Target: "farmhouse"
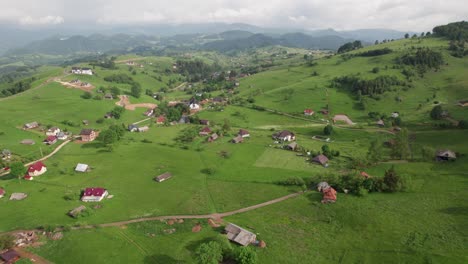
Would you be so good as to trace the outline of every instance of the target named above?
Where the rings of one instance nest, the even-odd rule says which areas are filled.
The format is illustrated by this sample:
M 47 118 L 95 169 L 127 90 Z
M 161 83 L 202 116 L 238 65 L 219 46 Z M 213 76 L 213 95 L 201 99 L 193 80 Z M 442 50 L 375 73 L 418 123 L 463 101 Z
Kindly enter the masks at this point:
M 202 125 L 204 125 L 208 126 L 210 124 L 209 120 L 207 120 L 201 119 L 200 121 L 199 119 L 199 123 Z
M 40 176 L 40 175 L 44 174 L 47 170 L 46 166 L 40 161 L 37 162 L 31 165 L 28 169 L 28 175 L 32 177 Z
M 311 109 L 305 109 L 304 111 L 304 115 L 307 116 L 312 116 L 314 113 L 315 112 Z
M 105 198 L 108 194 L 108 192 L 106 189 L 97 187 L 99 188 L 86 188 L 83 193 L 81 199 L 84 202 L 98 202 Z
M 191 110 L 199 110 L 200 108 L 199 102 L 194 98 L 191 98 L 189 102 L 190 111 Z
M 244 138 L 249 137 L 250 137 L 250 135 L 249 131 L 248 131 L 244 129 L 240 129 L 238 133 L 238 136 L 240 136 Z
M 291 141 L 295 140 L 295 134 L 287 130 L 283 130 L 283 131 L 273 134 L 272 137 L 274 139 L 284 141 Z
M 23 129 L 33 129 L 38 127 L 39 126 L 38 122 L 33 122 L 29 123 L 26 123 L 23 127 Z
M 90 142 L 96 139 L 96 132 L 92 129 L 82 129 L 80 133 L 81 139 L 82 141 L 86 142 Z
M 0 259 L 6 264 L 12 264 L 16 262 L 21 258 L 17 251 L 16 251 L 13 249 L 9 249 L 9 250 L 1 254 L 0 255 Z
M 5 194 L 5 190 L 2 188 L 0 188 L 0 198 L 3 198 Z
M 458 105 L 462 107 L 464 107 L 468 106 L 468 100 L 462 100 L 458 102 Z
M 456 160 L 456 155 L 453 151 L 449 150 L 438 150 L 436 153 L 436 160 L 439 161 L 445 161 Z
M 134 132 L 138 131 L 138 126 L 133 124 L 132 124 L 128 126 L 128 131 L 130 132 Z
M 73 74 L 88 75 L 93 75 L 92 69 L 88 68 L 82 68 L 76 67 L 72 67 L 71 73 Z
M 149 128 L 148 126 L 142 126 L 144 127 L 139 127 L 138 130 L 138 132 L 146 132 L 150 129 Z
M 56 143 L 57 141 L 57 137 L 55 136 L 48 136 L 44 141 L 45 144 L 52 145 Z
M 9 199 L 10 200 L 22 200 L 26 198 L 27 198 L 27 194 L 23 193 L 12 193 Z
M 238 136 L 234 138 L 231 140 L 231 143 L 238 144 L 238 143 L 242 143 L 243 142 L 243 138 L 242 136 Z
M 208 142 L 213 142 L 218 139 L 218 135 L 215 133 L 214 133 L 208 138 Z
M 381 119 L 377 121 L 376 124 L 376 125 L 380 127 L 384 127 L 385 125 L 384 121 Z
M 225 227 L 225 231 L 229 240 L 237 243 L 243 246 L 246 246 L 256 241 L 256 236 L 255 234 L 240 227 L 234 224 L 231 223 Z
M 165 117 L 161 115 L 162 116 L 157 117 L 155 122 L 157 123 L 155 124 L 164 124 L 166 120 L 166 119 Z
M 8 149 L 3 149 L 1 153 L 2 155 L 2 159 L 10 159 L 12 154 L 10 150 Z
M 325 155 L 321 154 L 319 155 L 318 155 L 312 159 L 312 161 L 320 164 L 326 167 L 328 166 L 328 159 Z
M 204 127 L 199 133 L 200 136 L 207 136 L 212 132 L 210 128 L 208 127 Z
M 77 218 L 81 212 L 82 212 L 86 210 L 86 207 L 83 205 L 80 206 L 76 208 L 75 208 L 69 212 L 68 211 L 68 215 L 74 218 Z
M 104 95 L 104 99 L 107 99 L 112 100 L 113 99 L 113 95 L 109 93 L 107 93 Z
M 75 169 L 76 172 L 87 172 L 89 168 L 90 167 L 86 164 L 84 164 L 78 163 Z
M 62 131 L 57 127 L 53 127 L 49 128 L 46 132 L 46 135 L 49 136 L 55 136 L 60 132 Z
M 400 117 L 399 116 L 399 112 L 393 112 L 392 114 L 391 112 L 391 117 L 394 118 Z
M 168 172 L 165 173 L 160 175 L 154 178 L 155 181 L 160 182 L 164 181 L 172 177 L 172 174 Z

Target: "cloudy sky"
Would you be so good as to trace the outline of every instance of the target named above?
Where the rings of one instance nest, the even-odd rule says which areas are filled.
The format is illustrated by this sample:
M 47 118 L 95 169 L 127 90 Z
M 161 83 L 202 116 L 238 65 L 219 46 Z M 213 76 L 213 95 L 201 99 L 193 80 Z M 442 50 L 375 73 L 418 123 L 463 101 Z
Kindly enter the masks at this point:
M 16 24 L 26 27 L 51 27 L 59 25 L 73 25 L 80 24 L 89 26 L 110 25 L 125 25 L 221 22 L 234 23 L 239 22 L 268 27 L 289 27 L 309 29 L 332 28 L 342 30 L 365 28 L 388 28 L 400 30 L 425 31 L 430 30 L 433 26 L 455 21 L 468 20 L 468 0 L 360 0 L 224 0 L 89 0 L 0 0 L 0 24 Z

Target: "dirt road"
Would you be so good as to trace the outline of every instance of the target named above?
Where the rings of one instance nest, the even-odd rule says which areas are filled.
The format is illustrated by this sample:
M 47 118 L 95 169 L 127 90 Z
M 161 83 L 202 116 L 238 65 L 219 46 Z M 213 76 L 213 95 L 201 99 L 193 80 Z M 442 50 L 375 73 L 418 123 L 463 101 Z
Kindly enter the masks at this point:
M 47 260 L 42 257 L 28 251 L 27 251 L 23 248 L 19 247 L 15 247 L 14 250 L 22 257 L 20 258 L 30 259 L 31 261 L 31 262 L 39 264 L 50 264 L 53 263 Z
M 152 103 L 145 103 L 131 104 L 127 95 L 119 95 L 120 101 L 116 102 L 115 104 L 119 106 L 125 107 L 125 109 L 133 111 L 134 110 L 137 108 L 143 108 L 152 109 L 157 107 L 157 105 Z

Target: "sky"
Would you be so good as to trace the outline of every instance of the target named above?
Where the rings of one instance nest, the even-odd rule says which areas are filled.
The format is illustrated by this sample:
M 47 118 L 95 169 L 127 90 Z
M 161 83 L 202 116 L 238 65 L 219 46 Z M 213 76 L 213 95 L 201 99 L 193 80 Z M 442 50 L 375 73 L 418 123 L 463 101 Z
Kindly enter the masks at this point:
M 15 24 L 24 27 L 56 27 L 60 25 L 79 25 L 95 27 L 104 26 L 167 24 L 183 24 L 219 22 L 232 23 L 245 23 L 265 27 L 313 29 L 320 29 L 331 28 L 338 30 L 347 30 L 369 28 L 386 28 L 399 30 L 424 31 L 431 30 L 434 26 L 462 20 L 468 20 L 468 0 L 344 0 L 199 0 L 58 0 L 0 0 L 0 24 Z

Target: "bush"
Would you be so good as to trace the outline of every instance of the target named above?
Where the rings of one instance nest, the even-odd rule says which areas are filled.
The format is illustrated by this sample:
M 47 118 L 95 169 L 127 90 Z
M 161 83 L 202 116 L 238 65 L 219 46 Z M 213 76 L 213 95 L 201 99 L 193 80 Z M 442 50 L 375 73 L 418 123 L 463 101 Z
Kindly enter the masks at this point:
M 305 182 L 302 178 L 298 177 L 291 177 L 285 180 L 281 181 L 278 182 L 279 185 L 290 186 L 301 186 L 305 184 Z
M 253 264 L 257 263 L 257 255 L 253 248 L 249 247 L 240 247 L 235 250 L 235 260 L 236 260 L 238 264 Z
M 91 99 L 92 98 L 92 94 L 90 92 L 86 92 L 80 96 L 82 97 L 80 98 L 87 99 Z
M 333 127 L 332 125 L 328 125 L 324 127 L 324 131 L 323 129 L 325 135 L 331 135 L 333 132 Z
M 196 258 L 198 263 L 203 264 L 219 264 L 219 262 L 223 259 L 222 250 L 220 244 L 214 241 L 209 242 L 201 244 L 197 249 L 196 252 L 197 257 Z
M 15 245 L 14 240 L 15 238 L 11 235 L 3 235 L 1 236 L 0 237 L 0 250 L 8 249 L 13 247 Z
M 214 174 L 216 171 L 214 168 L 205 168 L 201 170 L 202 173 L 210 175 Z
M 392 168 L 386 171 L 384 176 L 383 181 L 385 185 L 384 191 L 391 192 L 395 192 L 399 191 L 403 189 L 403 184 L 401 178 L 399 177 L 394 169 L 394 167 L 392 167 Z

